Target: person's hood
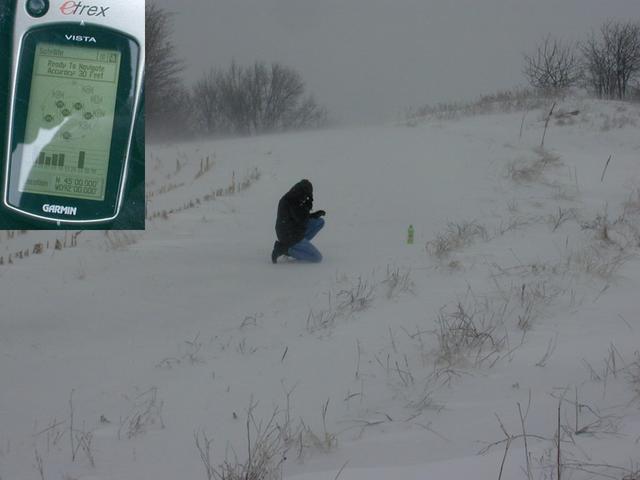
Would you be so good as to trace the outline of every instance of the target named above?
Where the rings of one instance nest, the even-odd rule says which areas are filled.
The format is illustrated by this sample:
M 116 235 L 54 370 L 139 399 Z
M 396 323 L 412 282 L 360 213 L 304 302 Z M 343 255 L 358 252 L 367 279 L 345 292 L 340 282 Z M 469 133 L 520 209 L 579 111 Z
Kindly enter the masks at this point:
M 296 198 L 304 198 L 308 196 L 312 196 L 313 188 L 311 183 L 308 179 L 303 179 L 292 187 L 289 192 L 289 195 Z

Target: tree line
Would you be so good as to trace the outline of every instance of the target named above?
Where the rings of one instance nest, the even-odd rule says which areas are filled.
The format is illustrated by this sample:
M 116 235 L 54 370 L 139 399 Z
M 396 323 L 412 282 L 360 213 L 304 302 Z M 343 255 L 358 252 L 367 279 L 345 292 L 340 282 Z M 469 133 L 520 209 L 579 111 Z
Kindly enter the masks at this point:
M 327 111 L 307 92 L 301 75 L 293 68 L 280 64 L 261 61 L 245 66 L 232 62 L 227 68 L 212 68 L 204 73 L 194 85 L 186 86 L 179 76 L 186 65 L 177 57 L 172 39 L 172 14 L 158 7 L 151 2 L 146 2 L 146 88 L 145 101 L 147 134 L 151 136 L 188 136 L 247 135 L 321 126 L 327 124 Z M 532 87 L 547 92 L 553 92 L 576 86 L 588 89 L 592 94 L 600 98 L 624 100 L 629 98 L 640 99 L 640 22 L 607 20 L 596 30 L 591 31 L 584 41 L 569 43 L 548 35 L 536 45 L 533 51 L 524 55 L 523 74 Z
M 599 29 L 591 32 L 586 40 L 573 44 L 564 42 L 548 35 L 538 44 L 533 52 L 524 55 L 523 73 L 532 87 L 547 91 L 560 90 L 575 86 L 587 88 L 591 93 L 600 98 L 624 100 L 631 98 L 640 98 L 640 22 L 606 20 Z
M 211 68 L 192 86 L 185 85 L 180 78 L 185 63 L 178 59 L 171 39 L 172 31 L 172 14 L 147 1 L 146 8 L 146 89 L 145 100 L 147 131 L 151 137 L 184 136 L 248 135 L 322 126 L 327 123 L 327 112 L 306 89 L 302 76 L 293 68 L 277 63 L 268 64 L 262 60 L 248 66 L 239 65 L 234 61 L 226 68 Z

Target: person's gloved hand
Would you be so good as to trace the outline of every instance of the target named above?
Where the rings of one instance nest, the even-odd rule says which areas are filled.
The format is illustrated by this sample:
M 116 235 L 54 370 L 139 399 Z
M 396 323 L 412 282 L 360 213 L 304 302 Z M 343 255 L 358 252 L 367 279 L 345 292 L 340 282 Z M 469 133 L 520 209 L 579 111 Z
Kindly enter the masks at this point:
M 326 212 L 323 210 L 318 210 L 318 211 L 311 213 L 310 216 L 312 218 L 318 218 L 326 215 Z

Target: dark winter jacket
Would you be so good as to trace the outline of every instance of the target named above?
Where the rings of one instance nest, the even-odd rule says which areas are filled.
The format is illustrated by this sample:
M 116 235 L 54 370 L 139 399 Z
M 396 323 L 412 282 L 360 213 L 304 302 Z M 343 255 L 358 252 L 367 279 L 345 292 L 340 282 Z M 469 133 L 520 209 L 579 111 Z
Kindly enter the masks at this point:
M 289 247 L 303 240 L 312 207 L 313 199 L 313 190 L 312 185 L 308 180 L 304 179 L 293 186 L 280 200 L 278 206 L 276 225 L 276 233 L 279 241 Z

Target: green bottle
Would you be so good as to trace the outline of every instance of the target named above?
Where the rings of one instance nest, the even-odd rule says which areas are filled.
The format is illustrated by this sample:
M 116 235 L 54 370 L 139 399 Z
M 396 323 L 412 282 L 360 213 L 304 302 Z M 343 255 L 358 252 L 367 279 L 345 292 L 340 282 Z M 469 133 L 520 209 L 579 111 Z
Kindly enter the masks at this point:
M 414 229 L 413 225 L 410 225 L 408 229 L 407 242 L 407 244 L 413 244 L 414 242 Z

